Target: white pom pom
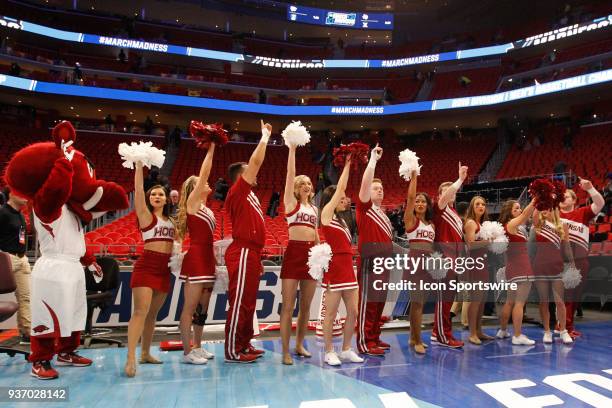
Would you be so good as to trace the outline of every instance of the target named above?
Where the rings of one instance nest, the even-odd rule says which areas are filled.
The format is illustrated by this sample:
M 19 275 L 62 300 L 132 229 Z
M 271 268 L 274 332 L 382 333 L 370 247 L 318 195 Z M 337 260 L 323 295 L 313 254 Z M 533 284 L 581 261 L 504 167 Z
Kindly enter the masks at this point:
M 502 254 L 506 252 L 508 247 L 509 241 L 506 235 L 501 235 L 494 239 L 489 245 L 489 250 L 492 252 L 496 254 Z
M 503 226 L 501 223 L 494 221 L 486 221 L 482 223 L 480 228 L 479 237 L 483 240 L 495 239 L 500 236 L 505 235 L 505 231 Z
M 178 253 L 173 253 L 171 257 L 170 258 L 168 265 L 170 267 L 171 271 L 174 275 L 179 276 L 181 272 L 183 260 L 186 253 L 187 252 L 180 252 Z
M 412 172 L 415 171 L 417 175 L 420 175 L 420 171 L 421 167 L 419 164 L 419 157 L 414 152 L 409 149 L 405 149 L 404 151 L 400 152 L 399 157 L 401 164 L 399 170 L 399 175 L 405 179 L 406 181 L 410 181 Z
M 506 267 L 503 267 L 499 268 L 496 274 L 496 281 L 499 283 L 504 282 L 507 280 L 505 270 L 506 272 Z
M 314 246 L 309 250 L 309 257 L 307 263 L 309 267 L 309 273 L 313 279 L 317 280 L 321 280 L 323 276 L 323 273 L 328 271 L 330 261 L 333 255 L 331 249 L 330 245 L 326 243 L 322 243 Z
M 435 252 L 430 255 L 430 259 L 426 259 L 426 268 L 428 272 L 432 277 L 433 279 L 437 280 L 441 280 L 445 278 L 447 274 L 447 270 L 444 266 L 444 259 L 442 253 L 438 252 Z M 438 261 L 439 258 L 442 261 Z M 440 268 L 437 267 L 440 266 Z
M 303 146 L 310 142 L 310 135 L 307 129 L 302 125 L 300 121 L 293 121 L 285 128 L 281 134 L 284 139 L 286 145 L 299 146 Z
M 122 166 L 133 170 L 134 164 L 139 161 L 143 163 L 143 166 L 150 168 L 154 166 L 161 168 L 163 166 L 165 159 L 165 151 L 157 148 L 153 146 L 152 142 L 143 142 L 141 141 L 137 143 L 133 142 L 129 145 L 126 143 L 119 144 L 118 151 L 123 161 Z
M 218 293 L 223 293 L 227 292 L 229 284 L 229 276 L 226 268 L 217 267 L 215 273 L 216 279 L 213 288 L 213 292 Z
M 577 287 L 582 281 L 582 277 L 579 269 L 576 268 L 574 264 L 568 263 L 564 263 L 564 269 L 561 275 L 562 280 L 566 289 L 572 289 Z

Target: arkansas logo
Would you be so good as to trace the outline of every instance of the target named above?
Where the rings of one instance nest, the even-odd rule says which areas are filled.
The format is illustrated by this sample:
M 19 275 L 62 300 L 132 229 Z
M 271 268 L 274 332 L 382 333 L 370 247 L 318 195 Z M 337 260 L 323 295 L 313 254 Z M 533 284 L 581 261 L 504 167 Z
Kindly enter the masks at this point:
M 46 331 L 50 329 L 47 326 L 43 325 L 38 325 L 32 329 L 34 333 L 41 333 Z

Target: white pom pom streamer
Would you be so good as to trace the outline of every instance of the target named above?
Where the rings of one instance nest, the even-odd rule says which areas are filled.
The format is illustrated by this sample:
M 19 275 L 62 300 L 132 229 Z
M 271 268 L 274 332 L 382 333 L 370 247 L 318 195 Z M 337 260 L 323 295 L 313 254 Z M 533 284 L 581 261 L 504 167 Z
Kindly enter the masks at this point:
M 479 235 L 482 240 L 486 240 L 495 239 L 500 236 L 505 235 L 505 232 L 502 224 L 498 222 L 494 221 L 486 221 L 481 224 Z
M 498 269 L 496 275 L 496 282 L 501 283 L 501 282 L 505 282 L 507 280 L 505 270 L 506 272 L 506 267 L 502 267 Z
M 173 253 L 171 257 L 170 258 L 168 265 L 170 268 L 172 273 L 177 276 L 180 276 L 183 260 L 186 253 L 187 252 L 181 252 L 177 253 Z
M 313 279 L 320 281 L 323 277 L 324 272 L 328 271 L 330 262 L 333 255 L 330 245 L 326 243 L 322 243 L 314 246 L 309 250 L 309 256 L 307 264 L 309 268 L 309 273 Z
M 582 277 L 579 269 L 576 268 L 574 264 L 568 263 L 564 263 L 564 269 L 561 275 L 562 280 L 566 289 L 572 289 L 577 287 L 581 283 Z
M 405 149 L 404 151 L 400 152 L 399 157 L 401 164 L 399 170 L 399 175 L 405 179 L 406 181 L 410 181 L 412 172 L 415 171 L 417 175 L 420 175 L 420 171 L 421 167 L 419 164 L 419 157 L 414 152 L 409 149 Z
M 213 288 L 213 293 L 226 293 L 228 289 L 229 283 L 229 278 L 228 273 L 226 268 L 217 266 L 216 268 L 215 275 L 216 279 Z
M 165 151 L 157 148 L 153 146 L 152 142 L 143 142 L 141 141 L 137 143 L 133 142 L 129 145 L 126 143 L 119 144 L 118 148 L 118 152 L 124 161 L 122 165 L 127 168 L 132 169 L 134 168 L 134 164 L 139 161 L 143 163 L 143 166 L 150 168 L 154 166 L 161 168 L 163 166 L 165 159 Z
M 489 250 L 492 252 L 496 254 L 502 254 L 506 252 L 508 247 L 509 241 L 506 235 L 501 235 L 494 239 L 489 245 Z
M 299 146 L 303 146 L 310 142 L 310 135 L 307 129 L 302 125 L 300 121 L 293 121 L 285 128 L 281 134 L 284 139 L 286 145 Z
M 438 252 L 435 252 L 431 254 L 429 259 L 426 259 L 426 268 L 428 272 L 434 280 L 441 280 L 445 278 L 447 274 L 447 270 L 444 266 L 444 259 L 442 253 Z

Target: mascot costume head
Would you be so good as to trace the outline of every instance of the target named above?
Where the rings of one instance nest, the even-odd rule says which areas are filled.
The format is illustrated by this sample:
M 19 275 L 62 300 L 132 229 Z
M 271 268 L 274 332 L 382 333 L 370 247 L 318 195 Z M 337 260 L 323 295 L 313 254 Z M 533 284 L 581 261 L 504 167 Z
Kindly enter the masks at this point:
M 43 142 L 30 145 L 16 152 L 7 166 L 4 177 L 13 194 L 23 197 L 31 201 L 35 213 L 44 222 L 50 222 L 59 216 L 62 204 L 66 204 L 83 222 L 87 223 L 109 211 L 128 208 L 128 201 L 126 193 L 122 187 L 115 183 L 97 179 L 93 165 L 82 152 L 75 149 L 76 133 L 71 123 L 67 121 L 63 121 L 52 129 L 53 142 Z

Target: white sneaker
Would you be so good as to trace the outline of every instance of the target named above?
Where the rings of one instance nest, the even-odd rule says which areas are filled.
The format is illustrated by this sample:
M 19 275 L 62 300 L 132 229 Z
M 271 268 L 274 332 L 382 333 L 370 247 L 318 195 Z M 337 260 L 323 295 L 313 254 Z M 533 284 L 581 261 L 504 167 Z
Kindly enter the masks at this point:
M 185 355 L 183 355 L 183 362 L 185 363 L 199 365 L 206 364 L 208 360 L 200 355 L 195 349 L 192 349 L 189 354 Z
M 329 365 L 333 366 L 337 366 L 341 365 L 341 362 L 338 356 L 335 351 L 331 351 L 333 352 L 326 352 L 325 355 L 324 361 Z
M 510 335 L 507 330 L 501 329 L 499 329 L 496 335 L 496 338 L 501 339 L 509 338 L 510 336 Z
M 564 330 L 560 332 L 560 337 L 564 344 L 572 344 L 573 342 L 573 340 L 569 334 L 567 330 Z
M 347 361 L 353 363 L 360 363 L 364 362 L 364 359 L 360 357 L 351 349 L 343 351 L 342 351 L 339 356 L 342 361 Z
M 519 335 L 521 336 L 515 337 L 517 336 L 512 336 L 512 344 L 515 345 L 521 345 L 530 346 L 535 344 L 535 341 L 528 338 L 523 334 Z
M 543 343 L 548 344 L 552 344 L 553 342 L 553 336 L 552 332 L 548 331 L 550 332 L 544 332 L 543 341 Z
M 196 352 L 198 356 L 199 356 L 208 360 L 212 359 L 214 358 L 214 354 L 210 352 L 203 348 L 199 347 L 197 348 L 193 348 L 192 351 Z

